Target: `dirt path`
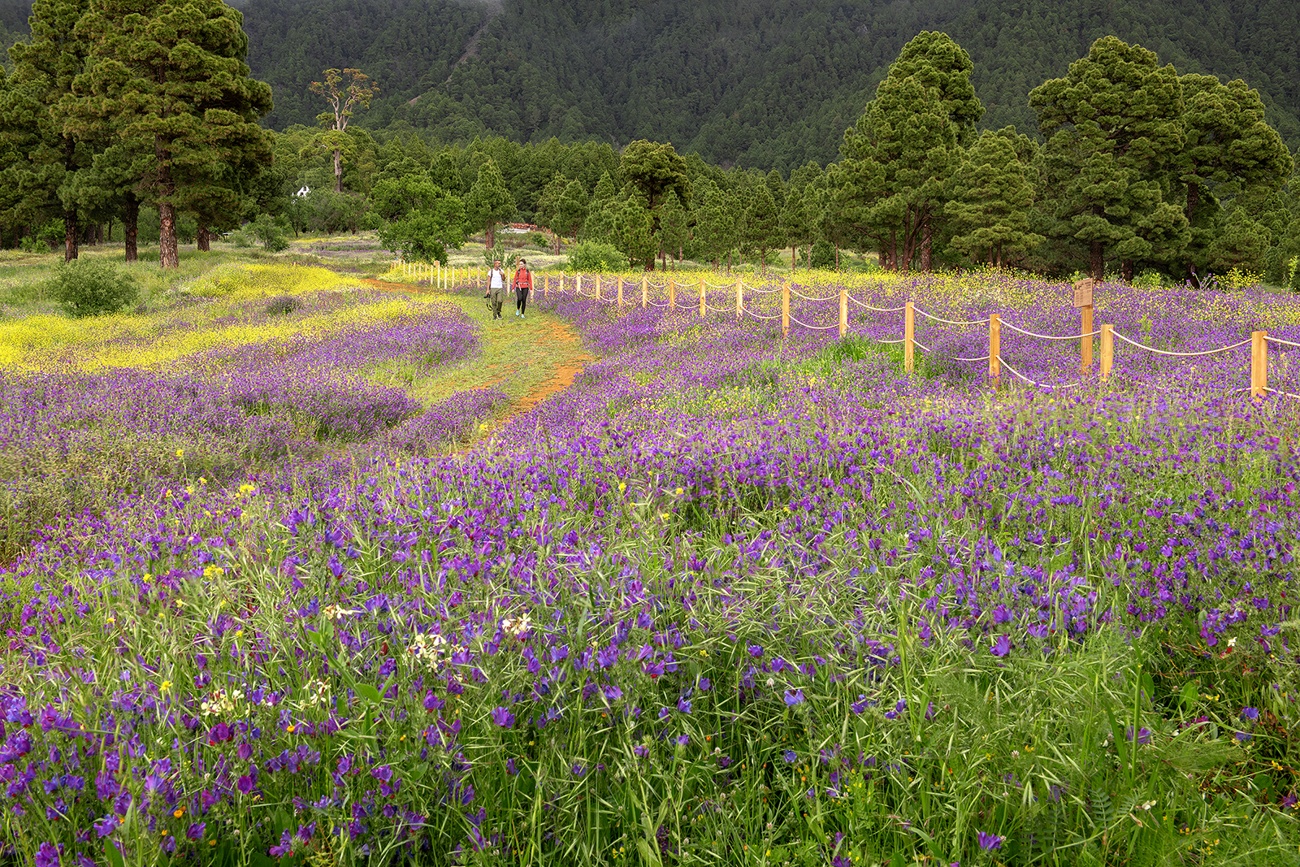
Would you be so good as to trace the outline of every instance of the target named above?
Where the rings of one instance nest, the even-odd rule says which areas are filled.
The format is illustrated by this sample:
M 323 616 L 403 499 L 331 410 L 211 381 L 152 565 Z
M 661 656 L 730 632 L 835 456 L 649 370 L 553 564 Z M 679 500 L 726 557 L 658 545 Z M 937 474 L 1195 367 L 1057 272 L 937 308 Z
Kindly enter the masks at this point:
M 583 348 L 577 331 L 565 321 L 548 313 L 531 311 L 523 321 L 513 316 L 513 305 L 507 304 L 501 321 L 491 321 L 481 297 L 448 293 L 409 284 L 362 278 L 362 284 L 378 289 L 439 298 L 457 305 L 478 325 L 482 351 L 473 358 L 441 370 L 427 381 L 418 383 L 411 390 L 415 397 L 432 402 L 464 389 L 479 387 L 496 387 L 506 393 L 511 402 L 496 416 L 499 424 L 533 408 L 548 398 L 568 388 L 592 358 Z

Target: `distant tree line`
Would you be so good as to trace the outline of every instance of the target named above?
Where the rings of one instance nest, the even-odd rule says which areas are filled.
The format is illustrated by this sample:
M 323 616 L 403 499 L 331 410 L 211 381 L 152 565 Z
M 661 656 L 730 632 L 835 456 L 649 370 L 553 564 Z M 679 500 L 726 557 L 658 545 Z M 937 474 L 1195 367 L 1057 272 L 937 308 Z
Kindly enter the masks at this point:
M 360 70 L 327 70 L 312 90 L 322 113 L 316 126 L 295 125 L 277 134 L 255 124 L 270 107 L 270 92 L 249 76 L 239 14 L 215 0 L 131 4 L 116 0 L 39 0 L 33 8 L 31 39 L 11 50 L 12 69 L 0 82 L 0 241 L 9 246 L 60 233 L 68 257 L 111 222 L 134 227 L 141 212 L 172 249 L 159 258 L 174 264 L 176 236 L 192 232 L 202 247 L 207 235 L 251 222 L 267 235 L 274 221 L 293 232 L 378 231 L 385 244 L 405 257 L 432 261 L 476 234 L 492 247 L 499 225 L 514 219 L 542 226 L 556 249 L 573 240 L 613 246 L 636 267 L 655 268 L 690 259 L 725 267 L 743 259 L 767 267 L 785 249 L 791 267 L 834 266 L 842 249 L 873 253 L 884 268 L 898 271 L 974 265 L 1016 266 L 1051 273 L 1160 270 L 1179 280 L 1239 268 L 1265 273 L 1275 283 L 1294 281 L 1300 249 L 1300 211 L 1291 153 L 1265 118 L 1261 97 L 1245 83 L 1177 72 L 1149 51 L 1111 37 L 1100 39 L 1063 75 L 1031 91 L 1036 138 L 1009 128 L 979 131 L 985 107 L 976 95 L 970 56 L 944 33 L 924 31 L 905 45 L 828 165 L 810 161 L 787 173 L 717 166 L 665 143 L 638 139 L 620 150 L 607 143 L 544 141 L 522 144 L 498 136 L 441 146 L 402 122 L 376 132 L 349 120 L 373 98 L 377 84 Z M 203 63 L 171 69 L 176 45 L 140 45 L 162 32 L 179 41 L 188 26 Z

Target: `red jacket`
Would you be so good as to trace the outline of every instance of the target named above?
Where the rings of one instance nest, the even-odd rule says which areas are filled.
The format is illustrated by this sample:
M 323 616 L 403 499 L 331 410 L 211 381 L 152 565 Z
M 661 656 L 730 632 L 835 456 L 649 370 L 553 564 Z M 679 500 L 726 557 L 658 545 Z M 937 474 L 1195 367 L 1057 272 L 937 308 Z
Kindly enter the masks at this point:
M 530 289 L 533 287 L 531 274 L 525 266 L 517 270 L 513 279 L 513 285 L 515 289 L 524 288 Z

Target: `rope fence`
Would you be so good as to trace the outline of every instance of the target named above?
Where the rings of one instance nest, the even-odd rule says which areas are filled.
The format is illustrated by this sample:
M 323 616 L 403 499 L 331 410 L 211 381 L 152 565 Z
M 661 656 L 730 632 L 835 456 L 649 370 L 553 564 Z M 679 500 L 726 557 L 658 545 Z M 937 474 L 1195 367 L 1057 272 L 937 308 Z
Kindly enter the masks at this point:
M 936 352 L 916 338 L 916 317 L 956 328 L 988 327 L 988 351 L 985 355 L 948 357 L 954 363 L 989 363 L 989 381 L 998 386 L 1003 366 L 1016 379 L 1034 387 L 1056 390 L 1082 387 L 1091 375 L 1106 383 L 1114 373 L 1116 340 L 1158 357 L 1192 358 L 1220 355 L 1250 346 L 1250 385 L 1232 391 L 1248 391 L 1254 399 L 1269 394 L 1300 400 L 1300 394 L 1268 387 L 1269 343 L 1281 348 L 1300 348 L 1300 342 L 1269 336 L 1265 330 L 1254 330 L 1248 339 L 1213 349 L 1190 351 L 1165 350 L 1142 342 L 1117 331 L 1111 323 L 1094 328 L 1091 290 L 1081 296 L 1076 288 L 1075 306 L 1079 309 L 1082 327 L 1078 333 L 1061 335 L 1039 333 L 1002 320 L 998 313 L 976 320 L 952 320 L 929 312 L 909 301 L 901 307 L 877 307 L 855 297 L 842 287 L 835 295 L 810 297 L 783 280 L 778 289 L 744 285 L 743 279 L 730 284 L 712 284 L 701 278 L 692 284 L 669 279 L 662 283 L 598 275 L 541 275 L 534 288 L 547 298 L 552 292 L 617 303 L 620 308 L 636 303 L 628 298 L 627 291 L 639 289 L 640 306 L 671 310 L 696 310 L 702 319 L 709 312 L 766 322 L 781 321 L 782 337 L 788 337 L 792 324 L 816 333 L 836 329 L 841 340 L 849 334 L 849 304 L 874 314 L 904 314 L 902 339 L 870 338 L 883 345 L 903 345 L 905 372 L 914 373 L 916 349 L 933 358 Z M 1068 383 L 1052 383 L 1035 380 L 1005 360 L 1001 346 L 1001 328 L 1032 339 L 1055 342 L 1080 341 L 1080 380 Z M 393 266 L 407 277 L 446 289 L 459 282 L 487 282 L 487 269 L 397 262 Z M 793 316 L 790 309 L 791 295 L 814 305 L 838 301 L 838 323 L 816 325 Z M 766 314 L 745 304 L 745 295 L 781 295 L 781 313 Z M 709 304 L 708 291 L 735 293 L 734 310 Z M 1100 338 L 1100 357 L 1094 367 L 1093 351 L 1095 338 Z M 679 303 L 678 296 L 693 297 L 691 303 Z M 652 291 L 665 299 L 656 300 L 650 296 Z

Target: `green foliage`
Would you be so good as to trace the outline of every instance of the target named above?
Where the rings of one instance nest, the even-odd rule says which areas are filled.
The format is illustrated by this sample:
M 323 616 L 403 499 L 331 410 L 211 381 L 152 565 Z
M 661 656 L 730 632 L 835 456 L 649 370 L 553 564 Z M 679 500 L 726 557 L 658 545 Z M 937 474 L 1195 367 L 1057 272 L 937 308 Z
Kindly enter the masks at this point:
M 570 250 L 567 266 L 570 271 L 585 272 L 620 271 L 627 267 L 628 258 L 620 249 L 612 244 L 596 241 L 581 241 Z
M 958 234 L 950 240 L 951 247 L 969 257 L 972 261 L 1001 267 L 1015 263 L 1022 255 L 1041 243 L 1043 237 L 1031 230 L 1031 206 L 1034 197 L 1032 166 L 1022 161 L 1017 151 L 1015 130 L 1007 130 L 999 133 L 984 132 L 965 155 L 952 180 L 952 200 L 947 203 L 944 213 L 951 218 Z
M 840 138 L 908 39 L 923 30 L 946 32 L 969 53 L 988 128 L 1033 129 L 1034 117 L 1025 95 L 1106 34 L 1146 45 L 1180 68 L 1243 79 L 1263 88 L 1271 122 L 1294 147 L 1300 146 L 1300 19 L 1286 0 L 1243 3 L 1154 0 L 1140 4 L 1056 4 L 1042 0 L 912 4 L 827 0 L 754 0 L 740 9 L 721 0 L 682 0 L 644 5 L 574 0 L 557 12 L 533 3 L 465 3 L 454 0 L 314 0 L 308 16 L 296 0 L 256 0 L 245 7 L 257 73 L 277 87 L 272 125 L 312 124 L 320 104 L 307 90 L 310 80 L 343 57 L 373 72 L 386 87 L 367 119 L 378 127 L 396 121 L 427 131 L 433 140 L 465 142 L 494 133 L 536 143 L 555 136 L 564 141 L 672 141 L 682 153 L 695 152 L 711 162 L 790 170 L 812 158 L 824 163 L 834 157 Z M 599 173 L 583 182 L 590 191 Z
M 1132 279 L 1134 261 L 1155 258 L 1170 261 L 1177 258 L 1189 239 L 1188 221 L 1179 206 L 1170 201 L 1171 172 L 1181 154 L 1183 101 L 1179 80 L 1172 66 L 1161 67 L 1154 52 L 1108 36 L 1093 44 L 1087 57 L 1072 63 L 1066 77 L 1047 81 L 1030 93 L 1030 104 L 1039 116 L 1039 130 L 1046 140 L 1042 159 L 1050 202 L 1046 234 L 1080 243 L 1087 252 L 1091 276 L 1102 279 L 1107 255 L 1122 260 L 1126 279 Z
M 495 226 L 514 215 L 517 208 L 514 198 L 506 186 L 500 170 L 494 161 L 489 158 L 480 167 L 475 181 L 464 203 L 465 212 L 471 225 L 484 227 L 487 247 L 493 246 Z
M 192 211 L 206 224 L 218 214 L 238 213 L 242 185 L 272 159 L 269 140 L 257 121 L 271 109 L 271 87 L 254 80 L 245 61 L 248 45 L 240 14 L 219 0 L 191 0 L 167 2 L 92 0 L 75 29 L 89 47 L 84 67 L 79 69 L 72 84 L 72 97 L 61 108 L 71 126 L 141 144 L 141 151 L 152 156 L 138 182 L 158 208 L 161 216 L 160 261 L 164 269 L 178 266 L 175 229 L 176 211 Z
M 72 317 L 85 317 L 117 312 L 135 301 L 138 294 L 138 287 L 131 275 L 106 262 L 90 260 L 74 260 L 63 265 L 53 278 L 50 293 Z
M 289 230 L 288 220 L 282 217 L 272 217 L 266 214 L 262 214 L 244 230 L 248 235 L 262 243 L 264 249 L 268 252 L 279 252 L 289 248 L 289 244 L 285 233 Z

